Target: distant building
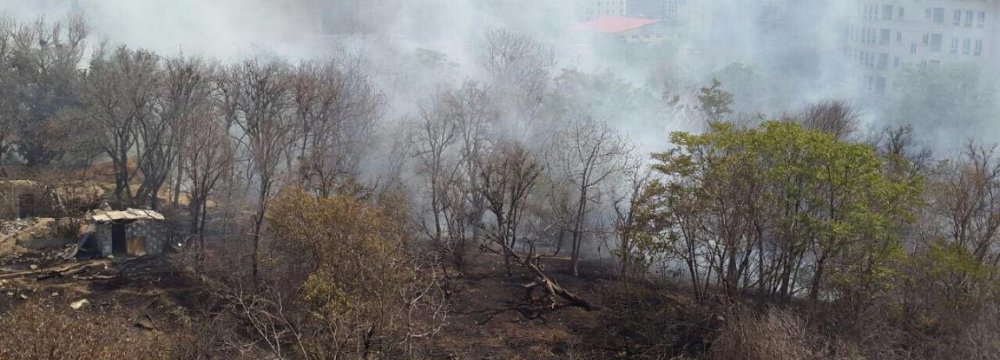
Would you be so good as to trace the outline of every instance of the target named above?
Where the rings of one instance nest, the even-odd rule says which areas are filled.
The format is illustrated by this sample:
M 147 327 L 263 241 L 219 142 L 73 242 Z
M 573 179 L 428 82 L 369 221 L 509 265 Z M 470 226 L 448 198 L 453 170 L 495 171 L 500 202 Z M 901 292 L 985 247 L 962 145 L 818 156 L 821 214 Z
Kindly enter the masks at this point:
M 626 16 L 628 8 L 629 0 L 574 0 L 575 9 L 578 19 L 582 21 L 586 21 L 608 16 Z
M 848 32 L 847 55 L 864 69 L 856 80 L 863 88 L 871 93 L 884 95 L 890 91 L 901 70 L 907 66 L 928 67 L 965 63 L 995 65 L 998 60 L 998 22 L 1000 14 L 1000 0 L 948 0 L 926 1 L 900 0 L 863 1 L 858 1 L 857 10 L 851 15 L 854 21 Z
M 669 23 L 681 21 L 684 8 L 690 2 L 694 2 L 699 0 L 630 0 L 627 5 L 626 14 L 630 16 L 653 18 L 662 20 Z
M 582 32 L 587 32 L 605 34 L 622 38 L 628 41 L 645 42 L 652 42 L 661 40 L 664 32 L 661 25 L 661 20 L 657 19 L 617 16 L 606 16 L 581 23 L 574 26 L 571 30 Z

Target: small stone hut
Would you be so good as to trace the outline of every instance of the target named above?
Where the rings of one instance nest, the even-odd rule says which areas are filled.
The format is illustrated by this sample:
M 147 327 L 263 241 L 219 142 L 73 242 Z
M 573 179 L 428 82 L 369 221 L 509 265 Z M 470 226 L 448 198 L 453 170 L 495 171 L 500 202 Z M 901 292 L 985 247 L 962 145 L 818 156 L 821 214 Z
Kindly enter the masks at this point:
M 157 211 L 137 209 L 128 209 L 123 211 L 104 211 L 95 213 L 91 217 L 94 223 L 89 227 L 90 239 L 83 246 L 100 256 L 137 256 L 154 255 L 162 253 L 169 242 L 171 233 L 165 217 Z

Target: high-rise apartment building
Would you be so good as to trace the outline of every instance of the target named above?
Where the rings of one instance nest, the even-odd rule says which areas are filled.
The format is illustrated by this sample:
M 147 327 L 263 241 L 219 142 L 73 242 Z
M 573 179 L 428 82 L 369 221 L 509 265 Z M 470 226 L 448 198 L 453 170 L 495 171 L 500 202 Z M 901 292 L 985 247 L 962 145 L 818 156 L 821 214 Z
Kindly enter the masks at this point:
M 596 19 L 601 17 L 612 16 L 624 16 L 627 14 L 629 1 L 625 0 L 575 0 L 574 5 L 578 20 L 584 21 Z
M 852 17 L 854 21 L 847 34 L 849 44 L 847 48 L 848 56 L 864 69 L 857 79 L 863 88 L 873 93 L 883 95 L 892 91 L 892 86 L 902 69 L 909 67 L 931 67 L 968 63 L 984 65 L 995 65 L 998 60 L 998 27 L 1000 19 L 1000 0 L 860 0 Z
M 627 15 L 631 16 L 658 19 L 670 23 L 676 22 L 683 19 L 683 11 L 684 7 L 689 1 L 693 2 L 697 0 L 629 0 L 626 7 Z

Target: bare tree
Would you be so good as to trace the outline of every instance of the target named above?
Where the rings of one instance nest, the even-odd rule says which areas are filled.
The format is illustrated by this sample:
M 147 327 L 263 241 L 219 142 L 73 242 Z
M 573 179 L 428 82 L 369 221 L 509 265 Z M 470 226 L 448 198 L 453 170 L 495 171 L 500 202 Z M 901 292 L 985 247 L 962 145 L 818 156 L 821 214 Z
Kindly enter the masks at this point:
M 937 188 L 934 194 L 933 203 L 946 220 L 945 233 L 954 243 L 968 249 L 978 262 L 991 264 L 995 266 L 1000 265 L 1000 256 L 997 251 L 997 243 L 1000 236 L 1000 157 L 997 156 L 996 147 L 986 147 L 970 142 L 966 147 L 960 159 L 952 165 L 947 165 L 939 171 L 940 177 L 934 184 Z
M 486 201 L 482 193 L 477 190 L 481 181 L 480 160 L 485 147 L 489 141 L 487 130 L 495 115 L 485 90 L 474 83 L 468 83 L 460 88 L 442 91 L 435 96 L 434 104 L 421 110 L 421 127 L 417 157 L 421 159 L 423 170 L 427 173 L 430 189 L 430 203 L 434 229 L 428 232 L 449 256 L 459 269 L 463 267 L 469 243 L 479 242 L 482 218 L 486 211 Z
M 522 108 L 531 108 L 541 102 L 544 91 L 549 79 L 549 73 L 556 64 L 555 52 L 547 46 L 523 34 L 504 29 L 492 29 L 486 32 L 484 48 L 479 57 L 480 64 L 490 76 L 495 89 L 500 92 L 502 98 L 513 101 L 515 106 Z
M 15 25 L 11 18 L 4 16 L 0 16 L 0 175 L 4 175 L 3 164 L 5 156 L 12 146 L 11 141 L 13 140 L 20 111 L 16 98 L 15 86 L 16 76 L 12 70 L 13 54 L 13 37 Z
M 160 71 L 158 57 L 150 52 L 119 47 L 110 54 L 100 51 L 95 55 L 87 81 L 86 99 L 88 103 L 90 116 L 96 127 L 100 129 L 101 137 L 98 141 L 101 147 L 111 160 L 115 170 L 115 205 L 119 207 L 129 206 L 134 202 L 130 185 L 136 170 L 129 166 L 130 157 L 140 138 L 151 134 L 139 134 L 140 124 L 150 124 L 155 121 L 159 92 Z M 137 163 L 144 163 L 142 157 L 145 152 L 139 151 L 135 159 Z
M 621 262 L 620 272 L 622 276 L 634 275 L 645 269 L 647 264 L 658 249 L 651 249 L 653 239 L 660 231 L 659 226 L 664 224 L 654 212 L 655 205 L 646 191 L 652 180 L 651 168 L 636 163 L 624 169 L 624 185 L 613 197 L 614 219 L 614 232 L 617 242 L 617 252 Z
M 799 116 L 802 123 L 805 127 L 818 130 L 832 135 L 838 139 L 844 139 L 857 131 L 858 125 L 858 115 L 856 110 L 850 106 L 847 102 L 839 100 L 833 100 L 831 101 L 824 101 L 807 107 Z
M 454 180 L 459 169 L 457 162 L 452 159 L 448 159 L 452 147 L 456 144 L 459 135 L 457 122 L 449 116 L 445 102 L 446 92 L 437 95 L 431 104 L 423 107 L 420 111 L 419 131 L 417 139 L 418 147 L 415 156 L 421 161 L 422 171 L 426 173 L 429 189 L 429 197 L 431 216 L 433 222 L 431 231 L 427 231 L 434 243 L 441 247 L 445 247 L 445 218 L 446 206 L 449 202 L 446 198 L 448 189 Z
M 199 59 L 186 59 L 181 57 L 166 61 L 155 115 L 138 120 L 136 133 L 139 138 L 139 149 L 141 161 L 137 164 L 143 175 L 143 181 L 137 192 L 137 198 L 154 209 L 159 208 L 159 192 L 171 173 L 175 172 L 174 200 L 179 199 L 180 181 L 182 169 L 174 166 L 181 144 L 195 126 L 194 112 L 212 100 L 212 85 L 208 67 Z
M 598 198 L 601 194 L 599 186 L 627 166 L 626 157 L 631 150 L 626 140 L 606 123 L 586 119 L 569 124 L 568 128 L 560 133 L 548 152 L 547 156 L 550 170 L 555 172 L 554 177 L 565 179 L 575 189 L 575 208 L 572 218 L 572 230 L 571 255 L 574 275 L 578 275 L 578 266 L 585 230 L 584 226 L 589 210 L 588 204 L 599 201 Z
M 188 123 L 190 133 L 184 137 L 181 145 L 179 162 L 182 170 L 190 184 L 190 188 L 188 192 L 188 208 L 190 216 L 190 233 L 197 236 L 200 248 L 204 251 L 205 243 L 204 238 L 208 207 L 208 200 L 220 180 L 231 172 L 234 159 L 234 150 L 232 141 L 222 122 L 222 117 L 218 109 L 210 104 L 204 104 L 190 110 Z
M 29 166 L 47 165 L 62 156 L 72 133 L 67 123 L 58 121 L 67 118 L 59 116 L 61 112 L 80 105 L 79 92 L 81 73 L 78 69 L 85 51 L 85 40 L 88 34 L 87 27 L 80 16 L 71 16 L 64 21 L 49 24 L 42 20 L 18 27 L 11 35 L 9 44 L 11 53 L 10 64 L 14 81 L 7 84 L 13 92 L 13 100 L 19 104 L 21 111 L 18 117 L 16 150 L 26 161 Z
M 460 88 L 452 92 L 448 99 L 450 117 L 457 121 L 460 141 L 459 161 L 460 165 L 458 180 L 450 190 L 450 201 L 455 204 L 451 214 L 449 233 L 456 234 L 460 254 L 464 254 L 467 243 L 477 244 L 481 242 L 482 221 L 487 209 L 487 201 L 481 192 L 477 191 L 481 183 L 481 165 L 479 161 L 482 157 L 492 139 L 491 128 L 495 124 L 498 113 L 488 93 L 487 89 L 475 83 L 466 83 Z
M 192 134 L 196 126 L 187 126 L 197 119 L 205 106 L 217 101 L 214 89 L 214 82 L 217 70 L 216 65 L 206 62 L 199 58 L 187 58 L 179 57 L 166 61 L 166 71 L 164 105 L 161 111 L 168 119 L 173 135 L 173 142 L 176 147 L 175 158 L 180 159 L 183 155 L 185 139 Z M 173 206 L 178 207 L 181 193 L 181 188 L 184 177 L 184 162 L 179 160 L 174 162 L 175 166 L 171 191 Z
M 496 227 L 491 240 L 500 245 L 503 251 L 507 275 L 511 276 L 511 262 L 518 243 L 518 227 L 530 193 L 543 169 L 540 165 L 522 145 L 509 142 L 503 142 L 496 145 L 482 158 L 480 191 L 488 203 L 488 207 L 495 217 Z
M 237 130 L 237 143 L 246 162 L 248 180 L 256 182 L 256 203 L 253 219 L 252 239 L 253 245 L 253 276 L 256 282 L 258 278 L 258 267 L 261 233 L 273 189 L 287 169 L 282 168 L 282 161 L 294 145 L 295 124 L 294 116 L 290 113 L 293 101 L 289 91 L 287 65 L 281 62 L 252 59 L 229 68 L 223 80 L 224 112 Z
M 296 106 L 296 115 L 301 130 L 299 154 L 299 176 L 304 185 L 322 196 L 330 196 L 333 192 L 348 189 L 360 175 L 359 165 L 367 150 L 371 145 L 376 122 L 382 115 L 384 108 L 384 96 L 376 90 L 365 71 L 366 63 L 359 59 L 351 59 L 343 62 L 305 63 L 297 68 L 292 80 L 292 90 Z

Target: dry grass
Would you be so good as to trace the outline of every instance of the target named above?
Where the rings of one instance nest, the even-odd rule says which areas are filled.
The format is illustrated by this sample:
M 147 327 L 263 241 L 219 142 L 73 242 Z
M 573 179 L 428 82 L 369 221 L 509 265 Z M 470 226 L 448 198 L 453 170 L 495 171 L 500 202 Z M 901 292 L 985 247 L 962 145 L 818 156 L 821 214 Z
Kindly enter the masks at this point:
M 810 343 L 807 327 L 805 321 L 789 311 L 773 309 L 761 312 L 751 311 L 740 311 L 734 319 L 727 321 L 713 345 L 710 352 L 710 358 L 720 360 L 790 360 L 815 359 L 820 358 Z
M 9 359 L 173 359 L 173 339 L 158 332 L 139 329 L 134 326 L 134 320 L 118 309 L 93 309 L 71 310 L 67 305 L 57 306 L 34 303 L 26 303 L 12 309 L 0 319 L 0 326 L 9 336 L 0 337 L 0 358 Z

